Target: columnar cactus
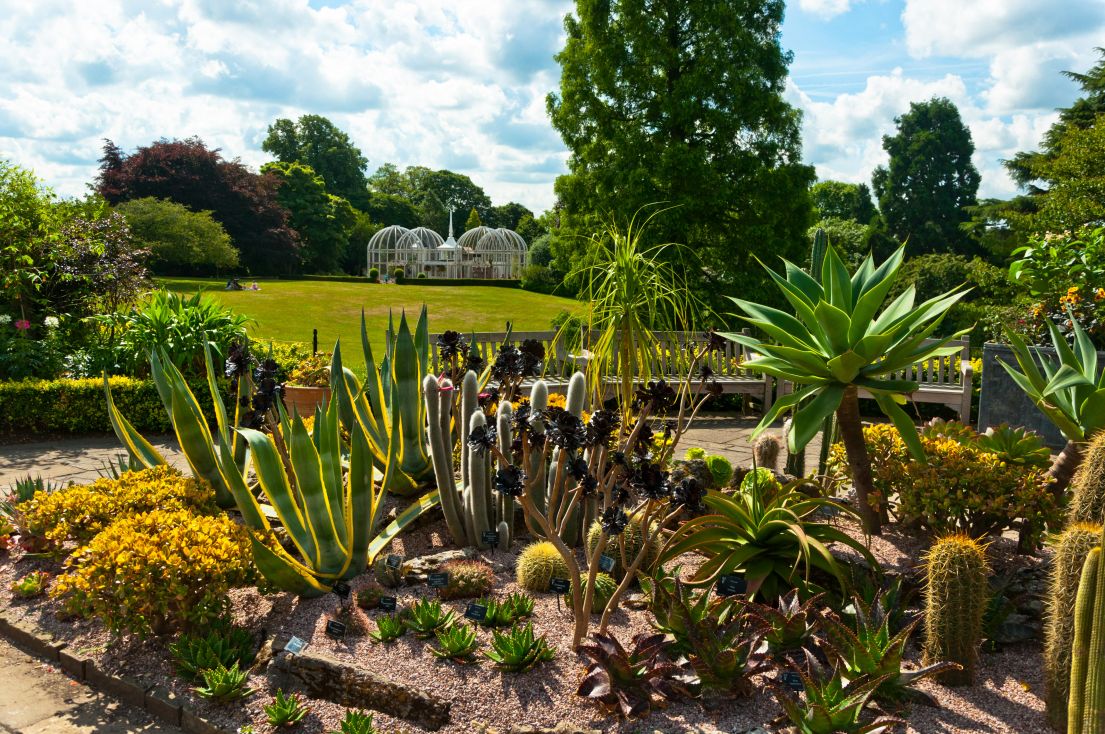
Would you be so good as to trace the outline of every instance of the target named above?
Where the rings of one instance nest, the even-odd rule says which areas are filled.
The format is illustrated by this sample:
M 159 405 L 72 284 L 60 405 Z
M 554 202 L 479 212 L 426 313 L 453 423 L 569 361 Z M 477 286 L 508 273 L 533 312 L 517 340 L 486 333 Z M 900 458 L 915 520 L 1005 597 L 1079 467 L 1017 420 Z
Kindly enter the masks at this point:
M 1101 523 L 1105 517 L 1105 431 L 1101 431 L 1091 440 L 1081 465 L 1072 483 L 1073 492 L 1068 512 L 1069 522 L 1074 523 L 1078 522 Z
M 1083 567 L 1075 604 L 1073 649 L 1081 653 L 1072 657 L 1070 676 L 1070 694 L 1068 704 L 1067 734 L 1103 734 L 1105 730 L 1105 664 L 1102 657 L 1105 653 L 1105 574 L 1101 573 L 1101 546 L 1090 551 Z
M 768 433 L 764 433 L 757 440 L 753 446 L 753 455 L 754 465 L 758 468 L 766 468 L 773 472 L 778 472 L 778 457 L 780 450 L 780 445 L 777 437 Z
M 576 372 L 570 379 L 566 396 L 565 411 L 581 418 L 587 395 L 586 379 L 582 373 Z M 594 501 L 590 500 L 581 508 L 577 508 L 566 523 L 561 537 L 569 546 L 578 546 L 582 541 L 583 518 L 586 513 L 593 517 L 595 513 Z M 560 448 L 552 450 L 547 483 L 548 487 L 545 496 L 537 506 L 543 510 L 548 497 L 558 497 L 569 491 L 571 479 L 566 473 L 561 473 L 559 487 L 554 486 L 558 477 L 555 469 L 560 459 Z
M 1059 731 L 1065 730 L 1067 722 L 1067 706 L 1070 693 L 1070 677 L 1074 628 L 1075 601 L 1086 557 L 1100 542 L 1102 531 L 1101 524 L 1076 523 L 1064 530 L 1055 544 L 1047 606 L 1045 614 L 1045 652 L 1044 656 L 1047 716 L 1052 726 Z
M 828 245 L 828 238 L 823 228 L 819 227 L 815 232 L 812 243 L 810 257 L 810 274 L 817 282 L 821 283 L 821 278 L 822 268 Z
M 941 681 L 949 685 L 969 685 L 973 682 L 982 635 L 982 623 L 987 604 L 988 588 L 987 578 L 989 570 L 984 549 L 978 542 L 964 535 L 950 535 L 937 540 L 927 554 L 926 602 L 924 664 L 946 661 L 958 663 L 963 669 L 940 674 Z

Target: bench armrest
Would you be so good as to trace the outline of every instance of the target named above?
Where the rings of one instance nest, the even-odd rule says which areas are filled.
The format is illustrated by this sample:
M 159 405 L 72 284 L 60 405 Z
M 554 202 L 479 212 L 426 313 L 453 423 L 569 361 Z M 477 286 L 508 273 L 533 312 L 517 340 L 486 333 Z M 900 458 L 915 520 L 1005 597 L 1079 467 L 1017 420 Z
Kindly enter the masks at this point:
M 971 385 L 973 376 L 973 369 L 969 359 L 963 360 L 961 358 L 961 369 L 960 369 L 963 385 Z

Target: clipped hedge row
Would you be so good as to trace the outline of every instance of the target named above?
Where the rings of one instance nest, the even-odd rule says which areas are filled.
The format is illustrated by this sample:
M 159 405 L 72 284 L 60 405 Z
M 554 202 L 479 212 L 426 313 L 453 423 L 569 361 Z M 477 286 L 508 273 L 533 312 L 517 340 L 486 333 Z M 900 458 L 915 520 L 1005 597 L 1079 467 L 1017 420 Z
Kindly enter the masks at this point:
M 521 280 L 501 279 L 451 278 L 404 278 L 397 284 L 402 285 L 435 286 L 465 286 L 469 285 L 510 288 L 521 288 Z M 281 279 L 286 280 L 296 280 L 346 282 L 369 284 L 376 282 L 364 276 L 299 275 Z
M 0 382 L 0 434 L 71 433 L 103 433 L 112 431 L 101 378 L 80 379 L 34 380 Z M 114 401 L 121 412 L 140 432 L 169 433 L 172 427 L 152 380 L 117 376 L 109 378 Z M 205 380 L 190 380 L 190 386 L 209 418 L 213 421 L 213 410 Z

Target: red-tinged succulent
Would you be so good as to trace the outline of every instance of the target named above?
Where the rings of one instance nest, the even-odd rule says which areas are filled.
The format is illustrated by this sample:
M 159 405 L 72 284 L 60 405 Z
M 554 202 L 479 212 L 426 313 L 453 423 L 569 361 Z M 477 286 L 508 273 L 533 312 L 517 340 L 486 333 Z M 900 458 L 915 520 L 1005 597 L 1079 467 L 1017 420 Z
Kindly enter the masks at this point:
M 829 673 L 807 652 L 808 672 L 795 667 L 801 680 L 804 697 L 799 698 L 795 692 L 782 685 L 772 683 L 771 688 L 784 711 L 784 715 L 791 725 L 790 731 L 794 734 L 881 734 L 892 731 L 905 723 L 899 719 L 880 717 L 872 721 L 862 722 L 861 718 L 865 708 L 881 685 L 886 682 L 888 676 L 872 679 L 848 680 L 839 668 L 835 668 Z
M 672 643 L 662 634 L 637 634 L 632 640 L 632 648 L 627 651 L 614 636 L 596 632 L 591 637 L 594 643 L 581 646 L 578 651 L 591 661 L 576 694 L 596 701 L 628 718 L 648 715 L 655 700 L 663 702 L 696 696 L 701 683 L 686 663 L 674 660 L 670 650 Z

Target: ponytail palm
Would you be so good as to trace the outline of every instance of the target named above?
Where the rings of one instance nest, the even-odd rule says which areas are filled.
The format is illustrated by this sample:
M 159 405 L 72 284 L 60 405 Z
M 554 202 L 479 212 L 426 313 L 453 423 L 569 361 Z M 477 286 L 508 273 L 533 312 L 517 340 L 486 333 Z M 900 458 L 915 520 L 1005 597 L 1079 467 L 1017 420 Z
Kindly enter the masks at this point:
M 778 286 L 796 314 L 733 298 L 745 316 L 741 317 L 764 333 L 769 340 L 728 332 L 724 336 L 761 354 L 742 367 L 796 383 L 797 390 L 776 402 L 757 427 L 754 438 L 787 410 L 794 410 L 792 426 L 788 436 L 788 448 L 792 453 L 801 451 L 817 433 L 825 418 L 836 413 L 856 490 L 860 514 L 867 532 L 879 533 L 880 520 L 868 497 L 872 490 L 870 459 L 863 439 L 858 402 L 860 388 L 871 394 L 884 414 L 892 420 L 915 459 L 924 462 L 924 454 L 913 422 L 901 407 L 906 397 L 920 386 L 915 380 L 899 379 L 897 373 L 918 362 L 959 352 L 960 347 L 947 345 L 968 331 L 929 341 L 953 304 L 966 293 L 958 289 L 916 305 L 913 284 L 887 305 L 885 301 L 899 273 L 905 252 L 902 247 L 878 267 L 869 255 L 851 276 L 834 247 L 829 246 L 823 261 L 820 281 L 785 259 L 785 278 L 768 269 L 768 274 Z

